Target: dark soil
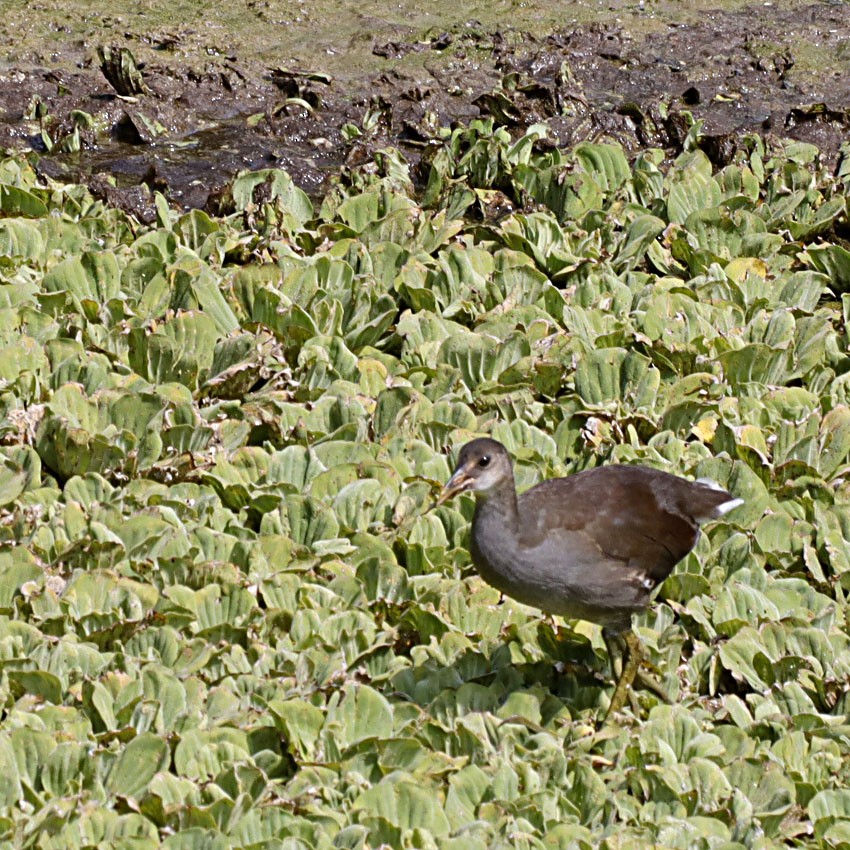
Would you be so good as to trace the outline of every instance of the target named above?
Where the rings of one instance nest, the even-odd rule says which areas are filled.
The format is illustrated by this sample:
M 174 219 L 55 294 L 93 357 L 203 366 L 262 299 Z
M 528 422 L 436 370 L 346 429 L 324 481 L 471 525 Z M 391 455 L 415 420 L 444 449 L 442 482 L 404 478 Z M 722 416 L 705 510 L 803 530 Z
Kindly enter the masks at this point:
M 544 35 L 508 28 L 488 28 L 474 21 L 442 31 L 388 33 L 378 27 L 370 45 L 374 66 L 340 74 L 328 77 L 319 60 L 311 68 L 277 67 L 233 54 L 188 59 L 175 51 L 178 36 L 130 34 L 86 49 L 68 49 L 65 62 L 36 53 L 9 64 L 0 74 L 0 147 L 35 150 L 40 171 L 54 178 L 88 182 L 94 191 L 145 218 L 152 216 L 150 189 L 158 189 L 181 207 L 200 207 L 241 168 L 284 167 L 309 194 L 321 196 L 328 176 L 388 145 L 399 147 L 414 165 L 439 143 L 439 129 L 491 114 L 520 134 L 530 124 L 546 119 L 559 146 L 585 140 L 617 139 L 630 152 L 658 146 L 676 155 L 691 123 L 687 113 L 704 121 L 701 145 L 718 165 L 730 159 L 743 135 L 755 133 L 817 144 L 829 163 L 837 163 L 850 126 L 850 6 L 843 3 L 775 4 L 706 12 L 694 21 L 642 28 L 635 17 L 568 25 Z M 127 47 L 139 62 L 140 75 L 121 57 L 120 47 Z M 342 131 L 347 122 L 362 128 L 359 137 Z

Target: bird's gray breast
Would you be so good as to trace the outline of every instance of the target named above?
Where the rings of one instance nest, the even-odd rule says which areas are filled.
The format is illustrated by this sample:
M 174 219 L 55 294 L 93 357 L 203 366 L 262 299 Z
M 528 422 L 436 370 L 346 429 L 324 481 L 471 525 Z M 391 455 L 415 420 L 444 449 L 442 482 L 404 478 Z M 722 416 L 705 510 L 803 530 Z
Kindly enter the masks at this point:
M 514 599 L 549 613 L 606 624 L 624 621 L 647 604 L 653 587 L 647 585 L 639 572 L 608 556 L 590 539 L 580 532 L 560 528 L 536 529 L 536 524 L 545 522 L 545 517 L 527 517 L 515 534 L 510 534 L 498 517 L 488 517 L 484 514 L 476 524 L 471 543 L 473 562 L 484 580 Z

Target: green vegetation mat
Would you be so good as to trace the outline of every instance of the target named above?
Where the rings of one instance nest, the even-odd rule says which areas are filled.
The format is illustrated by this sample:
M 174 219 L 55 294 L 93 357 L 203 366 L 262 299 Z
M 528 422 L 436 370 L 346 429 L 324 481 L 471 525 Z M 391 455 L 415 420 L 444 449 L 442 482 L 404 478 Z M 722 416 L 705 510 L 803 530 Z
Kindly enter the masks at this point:
M 699 125 L 675 163 L 650 150 L 631 163 L 619 148 L 601 143 L 551 151 L 539 125 L 518 140 L 483 121 L 453 132 L 434 156 L 425 193 L 415 193 L 406 163 L 392 150 L 342 175 L 319 209 L 279 170 L 239 176 L 217 219 L 197 210 L 180 215 L 156 198 L 157 222 L 148 227 L 92 198 L 83 187 L 40 183 L 25 157 L 0 160 L 0 848 L 310 849 L 407 848 L 427 850 L 850 847 L 850 650 L 844 602 L 850 583 L 850 360 L 846 325 L 850 287 L 846 197 L 850 166 L 829 173 L 808 144 L 766 147 L 757 137 L 719 172 L 699 149 Z M 712 524 L 637 625 L 672 705 L 643 690 L 616 724 L 596 729 L 612 689 L 599 628 L 559 623 L 499 596 L 473 573 L 464 544 L 473 505 L 469 496 L 425 513 L 452 468 L 450 450 L 480 432 L 499 438 L 516 457 L 519 486 L 606 462 L 639 462 L 687 476 L 710 476 L 747 501 L 725 521 Z

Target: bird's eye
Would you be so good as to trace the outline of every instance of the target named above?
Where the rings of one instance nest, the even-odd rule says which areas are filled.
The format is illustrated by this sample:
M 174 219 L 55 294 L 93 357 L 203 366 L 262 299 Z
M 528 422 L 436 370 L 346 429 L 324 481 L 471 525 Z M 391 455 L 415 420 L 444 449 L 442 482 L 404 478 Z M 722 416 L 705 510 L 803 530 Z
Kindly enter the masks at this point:
M 489 466 L 491 460 L 490 456 L 485 455 L 480 458 L 478 462 L 478 467 L 485 468 Z

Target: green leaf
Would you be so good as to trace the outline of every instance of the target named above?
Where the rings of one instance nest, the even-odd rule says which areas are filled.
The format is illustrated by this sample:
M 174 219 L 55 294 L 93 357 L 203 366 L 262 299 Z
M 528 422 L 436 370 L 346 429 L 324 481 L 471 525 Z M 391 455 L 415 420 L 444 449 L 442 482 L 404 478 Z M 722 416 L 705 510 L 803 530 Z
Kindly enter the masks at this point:
M 811 818 L 820 834 L 825 828 L 825 821 L 831 822 L 838 821 L 850 821 L 850 789 L 825 789 L 816 794 L 809 803 L 808 810 Z
M 612 402 L 627 401 L 638 409 L 652 406 L 656 399 L 661 377 L 648 358 L 635 352 L 627 352 L 622 349 L 606 348 L 588 352 L 582 356 L 575 373 L 576 390 L 587 405 L 594 406 L 604 406 Z
M 115 254 L 108 252 L 87 252 L 77 257 L 71 257 L 61 262 L 45 275 L 42 284 L 46 292 L 67 291 L 75 300 L 81 311 L 83 307 L 83 302 L 90 301 L 101 307 L 109 300 L 118 296 L 120 289 L 120 271 Z
M 11 551 L 0 552 L 0 610 L 9 611 L 12 607 L 14 598 L 21 592 L 22 586 L 29 582 L 35 582 L 44 577 L 44 567 L 38 564 L 32 554 L 23 548 L 17 548 Z
M 383 781 L 360 794 L 354 801 L 352 809 L 364 823 L 368 824 L 378 819 L 382 819 L 401 830 L 420 829 L 436 837 L 446 836 L 450 831 L 451 827 L 435 793 L 430 789 L 403 777 L 389 777 Z
M 7 257 L 20 257 L 28 261 L 37 261 L 42 255 L 45 249 L 44 240 L 38 227 L 33 223 L 22 219 L 9 218 L 0 220 L 0 253 Z M 0 192 L 4 191 L 1 183 L 0 185 Z
M 817 459 L 817 469 L 826 480 L 832 478 L 838 471 L 842 464 L 846 463 L 850 448 L 850 408 L 841 404 L 826 413 L 821 424 L 821 431 Z
M 36 670 L 27 671 L 23 670 L 10 670 L 8 676 L 13 689 L 19 693 L 31 694 L 51 703 L 61 704 L 63 700 L 63 685 L 59 678 L 55 675 L 46 671 Z
M 302 759 L 311 760 L 314 756 L 318 738 L 325 720 L 325 714 L 321 709 L 302 699 L 292 699 L 290 700 L 277 700 L 269 703 L 269 708 L 275 719 L 276 724 L 287 737 L 288 743 L 298 754 Z
M 511 366 L 531 352 L 526 338 L 519 334 L 513 334 L 503 341 L 489 335 L 465 333 L 448 337 L 440 347 L 440 360 L 458 369 L 467 385 L 475 387 L 484 382 L 497 380 L 500 375 Z
M 667 203 L 668 221 L 675 223 L 684 223 L 691 214 L 716 207 L 721 202 L 721 190 L 713 177 L 710 162 L 701 150 L 679 156 L 671 176 Z
M 484 799 L 491 786 L 491 779 L 479 766 L 469 765 L 456 773 L 449 779 L 449 789 L 446 800 L 446 814 L 454 829 L 460 828 L 477 819 L 479 805 Z
M 144 733 L 137 736 L 125 746 L 112 766 L 105 781 L 105 790 L 110 794 L 130 798 L 138 798 L 143 796 L 155 774 L 166 767 L 171 755 L 167 743 L 154 733 Z
M 829 277 L 832 289 L 838 293 L 850 292 L 850 251 L 840 245 L 828 244 L 820 246 L 809 246 L 806 251 L 806 256 L 817 271 L 821 272 Z
M 587 172 L 591 174 L 603 190 L 609 193 L 615 192 L 631 178 L 631 172 L 625 154 L 620 147 L 607 144 L 599 144 L 583 143 L 576 146 L 575 155 Z
M 34 194 L 20 187 L 10 185 L 0 182 L 0 211 L 6 216 L 26 216 L 32 218 L 44 218 L 48 213 L 48 209 L 45 203 Z
M 329 711 L 325 729 L 330 730 L 343 746 L 350 746 L 365 740 L 382 737 L 392 728 L 393 718 L 393 709 L 385 697 L 370 687 L 364 685 L 359 687 L 350 689 L 336 709 Z
M 312 205 L 304 192 L 296 186 L 286 172 L 278 169 L 268 169 L 254 172 L 243 172 L 234 179 L 231 190 L 234 202 L 238 210 L 249 210 L 255 203 L 255 194 L 268 202 L 275 201 L 279 202 L 284 212 L 287 225 L 294 228 L 303 226 L 313 215 Z

